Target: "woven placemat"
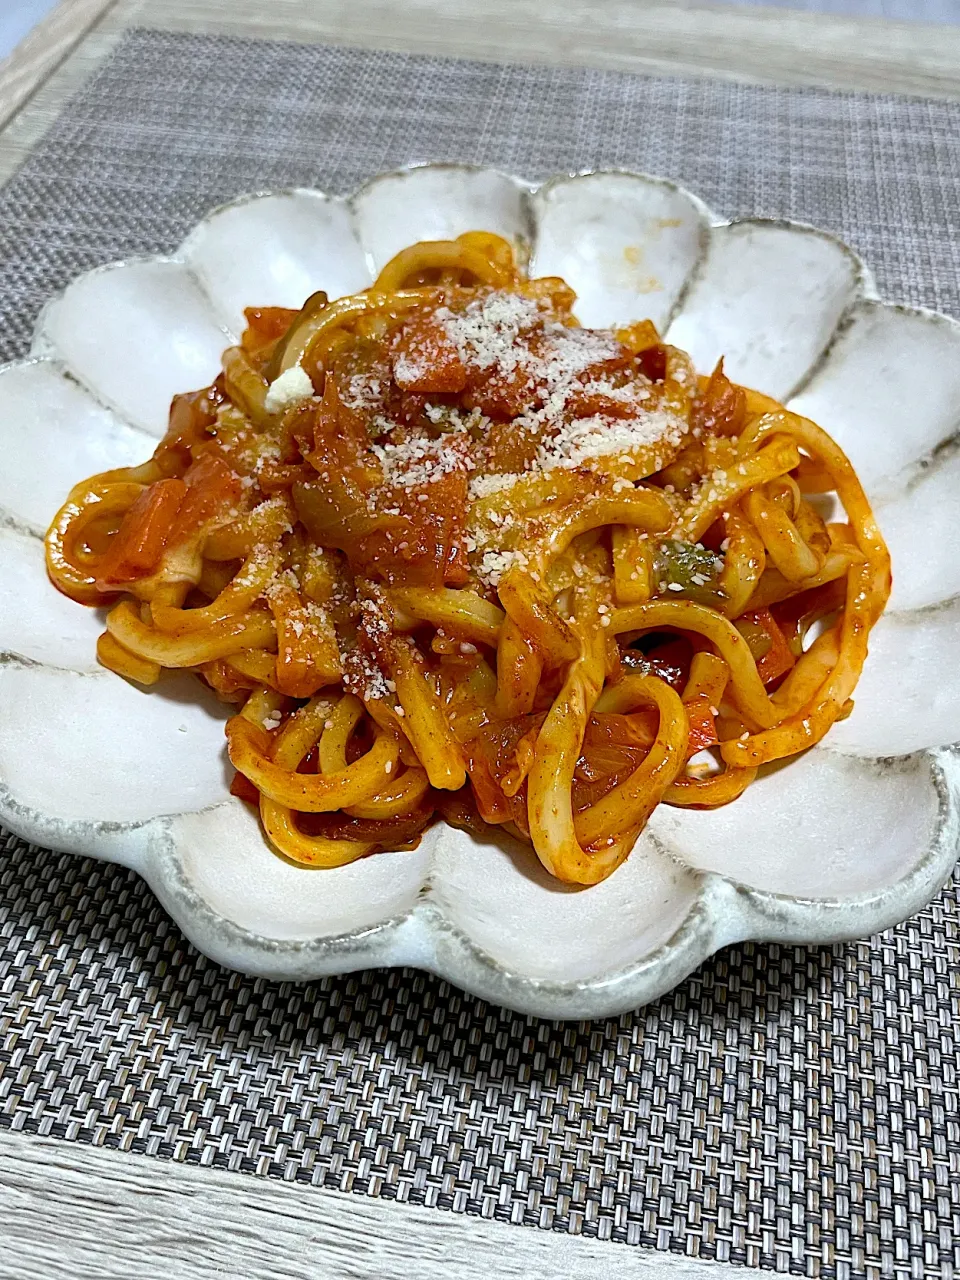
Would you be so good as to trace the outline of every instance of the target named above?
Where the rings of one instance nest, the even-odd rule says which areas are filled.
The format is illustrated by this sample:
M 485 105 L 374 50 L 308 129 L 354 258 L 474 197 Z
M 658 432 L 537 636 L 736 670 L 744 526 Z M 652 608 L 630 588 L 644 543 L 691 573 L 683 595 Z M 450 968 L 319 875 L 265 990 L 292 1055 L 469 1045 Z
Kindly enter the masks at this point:
M 0 1124 L 19 1130 L 527 1224 L 809 1275 L 943 1277 L 960 1265 L 958 886 L 952 885 L 910 923 L 863 944 L 811 950 L 746 945 L 725 950 L 659 1003 L 617 1021 L 556 1025 L 486 1006 L 432 977 L 405 971 L 368 973 L 296 987 L 249 979 L 220 969 L 189 946 L 136 875 L 108 865 L 52 854 L 0 836 L 0 1034 Z M 865 254 L 887 297 L 960 311 L 960 106 L 916 100 L 633 77 L 590 71 L 481 65 L 369 52 L 132 32 L 0 195 L 0 354 L 22 355 L 39 305 L 79 271 L 118 256 L 172 248 L 206 208 L 245 190 L 303 183 L 343 192 L 378 170 L 429 158 L 490 163 L 532 177 L 575 168 L 625 166 L 677 177 L 722 212 L 794 216 L 834 230 Z

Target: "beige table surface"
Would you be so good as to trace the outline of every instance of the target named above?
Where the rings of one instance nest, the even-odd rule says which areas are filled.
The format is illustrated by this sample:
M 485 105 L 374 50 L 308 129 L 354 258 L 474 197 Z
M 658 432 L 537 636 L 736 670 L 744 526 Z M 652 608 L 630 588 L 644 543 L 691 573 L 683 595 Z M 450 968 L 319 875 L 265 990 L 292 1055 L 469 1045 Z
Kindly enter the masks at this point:
M 736 0 L 732 6 L 641 0 L 64 0 L 0 66 L 0 182 L 13 172 L 73 94 L 130 26 L 344 44 L 503 61 L 530 61 L 912 94 L 960 100 L 960 26 L 836 14 L 844 2 L 850 15 L 894 13 L 957 20 L 959 0 L 793 0 L 801 12 Z M 330 1276 L 341 1280 L 498 1277 L 528 1280 L 640 1277 L 713 1280 L 743 1269 L 402 1205 L 7 1132 L 0 1134 L 0 1274 L 23 1280 L 237 1276 L 291 1280 Z

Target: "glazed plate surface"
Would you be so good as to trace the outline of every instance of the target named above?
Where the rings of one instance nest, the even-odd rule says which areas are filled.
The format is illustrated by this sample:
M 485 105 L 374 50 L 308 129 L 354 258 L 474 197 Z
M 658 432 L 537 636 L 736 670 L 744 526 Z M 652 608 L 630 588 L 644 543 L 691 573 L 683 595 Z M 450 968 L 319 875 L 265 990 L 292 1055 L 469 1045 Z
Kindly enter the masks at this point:
M 76 279 L 40 316 L 31 357 L 0 372 L 0 822 L 37 844 L 121 863 L 140 872 L 193 943 L 222 964 L 271 978 L 299 980 L 372 966 L 409 965 L 431 970 L 473 993 L 521 1011 L 559 1018 L 602 1017 L 635 1007 L 667 991 L 716 949 L 747 938 L 814 944 L 868 935 L 920 910 L 949 876 L 957 854 L 960 786 L 960 553 L 960 324 L 944 316 L 882 303 L 862 262 L 834 237 L 800 224 L 758 220 L 723 222 L 694 196 L 669 182 L 643 175 L 604 173 L 557 178 L 539 186 L 491 170 L 429 165 L 378 177 L 347 200 L 304 189 L 251 196 L 209 213 L 174 255 L 111 264 Z M 767 772 L 733 805 L 708 813 L 660 806 L 628 861 L 605 883 L 582 892 L 553 882 L 528 850 L 435 825 L 415 852 L 381 854 L 330 872 L 294 867 L 270 852 L 252 809 L 230 796 L 221 707 L 189 673 L 171 676 L 146 693 L 97 666 L 94 648 L 102 617 L 58 595 L 44 575 L 41 535 L 71 485 L 91 473 L 145 460 L 164 431 L 171 396 L 210 382 L 249 305 L 297 306 L 318 287 L 335 297 L 362 288 L 396 251 L 415 240 L 449 238 L 477 227 L 530 243 L 533 273 L 565 276 L 577 292 L 580 321 L 598 327 L 648 316 L 705 371 L 723 354 L 732 378 L 775 396 L 826 427 L 848 453 L 863 480 L 893 555 L 894 587 L 888 611 L 875 629 L 852 716 L 805 756 Z

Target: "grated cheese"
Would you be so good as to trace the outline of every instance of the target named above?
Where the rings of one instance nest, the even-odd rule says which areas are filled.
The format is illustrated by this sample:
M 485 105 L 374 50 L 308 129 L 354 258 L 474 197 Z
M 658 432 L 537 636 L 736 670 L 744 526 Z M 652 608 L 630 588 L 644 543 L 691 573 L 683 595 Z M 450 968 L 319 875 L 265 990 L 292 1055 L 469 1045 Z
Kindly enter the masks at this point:
M 600 415 L 574 420 L 561 428 L 541 446 L 537 456 L 538 468 L 545 472 L 561 468 L 577 468 L 591 459 L 629 453 L 625 461 L 630 461 L 629 451 L 665 442 L 679 445 L 686 425 L 674 415 L 658 409 L 637 418 L 610 421 Z
M 523 551 L 519 550 L 488 550 L 484 552 L 477 569 L 479 578 L 488 586 L 497 587 L 504 574 L 514 567 L 524 569 L 528 567 L 529 559 Z
M 463 312 L 454 313 L 447 307 L 440 307 L 434 315 L 442 324 L 447 336 L 456 347 L 461 361 L 469 368 L 488 369 L 495 365 L 500 373 L 512 373 L 517 367 L 523 353 L 515 344 L 520 334 L 533 328 L 538 319 L 538 308 L 532 300 L 503 291 L 495 291 L 481 298 L 471 301 Z
M 475 502 L 505 494 L 523 478 L 583 467 L 598 459 L 634 464 L 639 451 L 681 444 L 688 427 L 684 419 L 660 405 L 650 382 L 641 376 L 620 385 L 615 363 L 623 359 L 624 348 L 610 331 L 585 329 L 550 319 L 536 300 L 508 290 L 490 289 L 458 309 L 443 305 L 431 313 L 468 371 L 468 386 L 481 388 L 491 379 L 494 397 L 500 394 L 500 381 L 526 408 L 506 429 L 529 434 L 531 447 L 520 452 L 533 459 L 516 472 L 477 473 L 477 462 L 491 424 L 480 408 L 463 409 L 439 396 L 422 401 L 422 427 L 386 417 L 391 390 L 389 368 L 351 375 L 340 392 L 345 406 L 365 413 L 372 450 L 382 468 L 385 485 L 412 491 L 421 505 L 430 502 L 430 485 L 456 472 L 469 478 L 468 501 Z M 511 512 L 484 510 L 481 526 L 462 533 L 460 541 L 478 581 L 495 590 L 504 574 L 516 566 L 537 575 L 525 552 L 508 545 L 517 541 L 517 522 Z M 353 662 L 359 693 L 383 698 L 390 691 L 370 652 L 377 652 L 375 628 L 364 601 L 360 605 L 360 625 L 373 642 Z M 399 386 L 414 384 L 426 371 L 418 353 L 394 354 L 392 376 Z M 298 366 L 269 389 L 275 400 L 312 392 L 306 373 Z M 613 493 L 633 490 L 632 480 L 612 477 Z
M 312 381 L 304 369 L 298 364 L 283 373 L 269 385 L 265 398 L 265 407 L 268 413 L 277 414 L 312 397 L 314 393 Z
M 407 353 L 401 353 L 395 358 L 393 367 L 394 377 L 398 385 L 402 387 L 408 387 L 415 383 L 429 372 L 429 368 L 426 364 L 413 360 Z
M 608 378 L 596 376 L 584 384 L 583 374 L 622 355 L 622 346 L 609 332 L 569 327 L 558 322 L 540 323 L 538 307 L 532 300 L 498 290 L 470 303 L 462 314 L 441 307 L 436 313 L 466 367 L 510 377 L 525 376 L 533 406 L 514 421 L 514 429 L 540 437 L 550 433 L 540 446 L 532 470 L 545 473 L 561 468 L 576 468 L 595 458 L 619 456 L 629 463 L 635 450 L 662 442 L 679 445 L 687 428 L 684 420 L 671 412 L 647 407 L 650 388 L 639 382 L 619 387 Z M 564 421 L 573 396 L 603 397 L 615 403 L 632 407 L 630 417 L 609 418 L 599 414 Z M 516 483 L 517 475 L 475 476 L 469 495 L 474 499 L 500 492 Z M 517 340 L 538 326 L 536 346 Z
M 372 375 L 363 373 L 350 376 L 340 394 L 342 402 L 346 407 L 355 411 L 371 410 L 380 407 L 383 401 L 384 391 L 381 379 Z
M 471 479 L 469 487 L 469 497 L 474 500 L 484 498 L 513 487 L 521 477 L 516 473 L 495 473 L 493 474 L 476 476 Z
M 453 434 L 476 433 L 479 437 L 489 428 L 490 422 L 476 407 L 466 412 L 457 407 L 427 402 L 423 406 L 425 414 L 430 422 Z
M 435 440 L 427 436 L 415 435 L 399 443 L 372 444 L 372 448 L 382 467 L 386 484 L 414 490 L 434 482 L 450 473 L 472 469 L 472 462 L 465 450 L 441 439 Z M 422 493 L 420 500 L 426 501 L 428 496 Z

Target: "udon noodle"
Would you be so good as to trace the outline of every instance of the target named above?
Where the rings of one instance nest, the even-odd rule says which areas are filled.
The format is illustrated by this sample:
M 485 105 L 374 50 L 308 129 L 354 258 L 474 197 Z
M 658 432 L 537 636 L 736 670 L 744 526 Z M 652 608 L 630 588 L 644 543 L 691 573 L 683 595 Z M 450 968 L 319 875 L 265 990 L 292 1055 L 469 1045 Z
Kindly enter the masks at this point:
M 712 808 L 736 800 L 764 765 L 804 751 L 849 713 L 869 634 L 889 595 L 889 557 L 859 481 L 844 453 L 819 426 L 727 378 L 722 361 L 705 377 L 646 320 L 611 330 L 584 330 L 573 317 L 575 296 L 561 278 L 529 278 L 504 239 L 476 231 L 452 241 L 420 243 L 397 254 L 367 291 L 333 301 L 316 292 L 299 311 L 271 307 L 247 310 L 247 328 L 211 386 L 174 398 L 168 431 L 148 463 L 91 477 L 73 489 L 46 536 L 50 578 L 73 600 L 110 607 L 97 651 L 101 664 L 139 685 L 155 685 L 167 668 L 190 669 L 236 709 L 226 728 L 236 796 L 257 805 L 266 835 L 283 857 L 330 868 L 381 850 L 412 848 L 435 817 L 469 828 L 501 827 L 529 844 L 554 877 L 583 885 L 602 881 L 624 860 L 657 804 Z

